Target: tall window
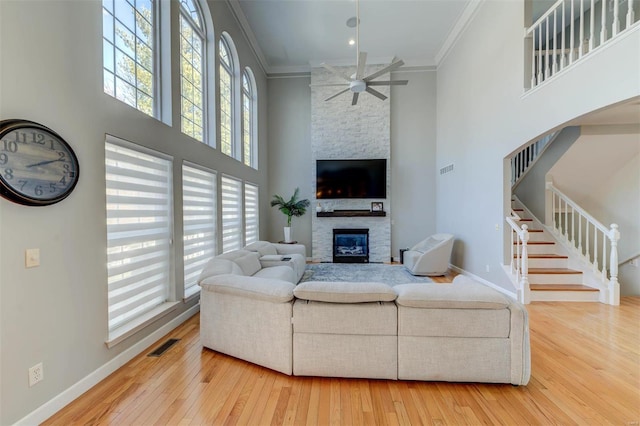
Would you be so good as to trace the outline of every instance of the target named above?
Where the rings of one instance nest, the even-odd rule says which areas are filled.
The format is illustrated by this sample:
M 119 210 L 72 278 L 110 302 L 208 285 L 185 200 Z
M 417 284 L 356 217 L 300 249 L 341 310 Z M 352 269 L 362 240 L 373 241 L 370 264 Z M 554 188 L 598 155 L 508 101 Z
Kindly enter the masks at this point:
M 208 260 L 216 254 L 216 247 L 217 233 L 216 229 L 217 213 L 217 197 L 216 193 L 217 181 L 216 173 L 183 163 L 183 230 L 184 252 L 184 290 L 186 298 L 198 292 L 197 279 Z
M 180 0 L 180 65 L 181 87 L 181 131 L 199 141 L 204 142 L 205 116 L 204 89 L 205 61 L 204 50 L 206 35 L 201 13 L 196 3 L 192 0 Z
M 256 135 L 256 116 L 257 112 L 256 92 L 254 80 L 250 69 L 246 68 L 242 76 L 242 132 L 243 160 L 244 164 L 257 169 L 257 147 L 255 133 Z
M 226 252 L 242 248 L 243 235 L 242 232 L 242 215 L 243 211 L 242 200 L 242 182 L 235 178 L 225 175 L 221 177 L 222 213 L 222 252 Z
M 156 52 L 155 47 L 156 31 L 154 27 L 156 6 L 154 0 L 103 0 L 103 58 L 104 92 L 151 116 L 155 116 L 155 59 Z
M 172 160 L 164 155 L 141 147 L 126 145 L 114 138 L 108 136 L 105 147 L 107 226 L 108 313 L 109 341 L 123 336 L 123 330 L 131 330 L 151 320 L 158 310 L 169 298 L 171 281 L 172 189 Z
M 233 99 L 234 94 L 233 89 L 234 63 L 229 44 L 226 38 L 222 37 L 219 43 L 220 67 L 219 71 L 220 87 L 220 146 L 223 153 L 232 157 L 235 157 L 233 138 L 234 140 L 233 127 L 233 112 L 234 108 Z
M 245 183 L 244 200 L 245 222 L 245 245 L 259 240 L 259 190 L 258 186 L 249 183 Z

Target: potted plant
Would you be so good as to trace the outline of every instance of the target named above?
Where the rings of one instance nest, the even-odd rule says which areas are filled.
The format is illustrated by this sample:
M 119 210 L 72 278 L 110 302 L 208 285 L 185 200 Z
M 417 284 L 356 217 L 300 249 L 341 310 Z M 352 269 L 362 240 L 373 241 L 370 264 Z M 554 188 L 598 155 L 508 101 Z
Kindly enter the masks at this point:
M 287 225 L 284 229 L 284 242 L 291 242 L 291 221 L 293 216 L 299 217 L 304 215 L 306 212 L 306 208 L 310 206 L 310 201 L 307 199 L 298 200 L 299 192 L 299 188 L 296 188 L 292 197 L 287 201 L 282 197 L 278 195 L 274 195 L 270 205 L 273 207 L 278 207 L 281 212 L 287 216 Z

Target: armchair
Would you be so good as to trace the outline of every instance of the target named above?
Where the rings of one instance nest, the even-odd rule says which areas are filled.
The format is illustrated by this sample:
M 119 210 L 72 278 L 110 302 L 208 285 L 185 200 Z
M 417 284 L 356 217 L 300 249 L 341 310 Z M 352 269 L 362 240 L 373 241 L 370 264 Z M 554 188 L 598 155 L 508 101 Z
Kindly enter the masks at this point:
M 432 276 L 445 275 L 448 269 L 451 253 L 453 248 L 454 236 L 450 234 L 446 234 L 442 233 L 433 235 L 420 242 L 408 250 L 404 252 L 403 263 L 406 268 L 414 275 L 423 275 Z

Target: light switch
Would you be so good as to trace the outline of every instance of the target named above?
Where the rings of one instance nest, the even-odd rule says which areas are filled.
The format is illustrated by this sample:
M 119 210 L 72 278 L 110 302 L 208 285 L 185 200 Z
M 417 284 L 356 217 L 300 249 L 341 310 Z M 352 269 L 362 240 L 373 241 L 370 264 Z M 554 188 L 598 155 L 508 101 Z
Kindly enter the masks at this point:
M 40 250 L 37 248 L 33 249 L 26 249 L 25 254 L 25 264 L 26 268 L 30 268 L 37 267 L 40 265 Z

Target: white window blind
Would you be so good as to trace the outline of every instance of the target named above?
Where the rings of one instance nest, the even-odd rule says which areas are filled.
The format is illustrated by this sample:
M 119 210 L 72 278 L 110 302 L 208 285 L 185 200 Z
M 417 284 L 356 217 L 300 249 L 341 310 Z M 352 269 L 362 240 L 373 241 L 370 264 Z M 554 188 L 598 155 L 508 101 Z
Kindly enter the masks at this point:
M 258 186 L 249 183 L 245 183 L 244 200 L 245 222 L 245 245 L 259 240 L 259 190 Z
M 183 229 L 184 251 L 184 298 L 188 297 L 198 292 L 197 279 L 208 260 L 216 254 L 216 243 L 217 197 L 216 193 L 217 181 L 216 172 L 209 171 L 183 164 Z
M 242 182 L 235 178 L 223 174 L 221 179 L 222 213 L 222 251 L 225 252 L 242 248 L 242 213 L 243 209 L 242 202 Z
M 107 226 L 108 314 L 109 332 L 126 325 L 148 313 L 168 300 L 171 280 L 172 186 L 172 162 L 170 158 L 143 148 L 133 149 L 113 142 L 108 138 L 105 145 Z

